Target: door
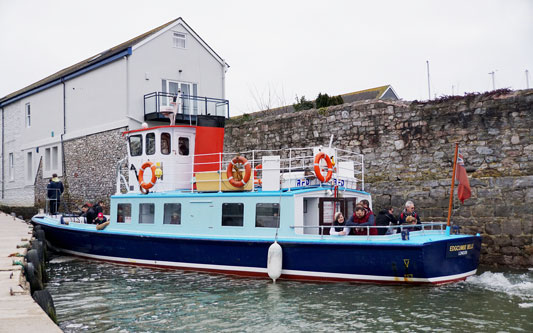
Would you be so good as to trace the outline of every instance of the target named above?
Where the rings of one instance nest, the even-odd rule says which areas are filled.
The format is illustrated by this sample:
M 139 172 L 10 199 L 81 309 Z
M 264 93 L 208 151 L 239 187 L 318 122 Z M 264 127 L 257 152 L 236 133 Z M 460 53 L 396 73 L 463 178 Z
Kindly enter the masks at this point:
M 335 213 L 339 211 L 344 212 L 345 203 L 344 199 L 340 198 L 319 198 L 319 226 L 329 226 L 333 225 Z M 329 228 L 320 229 L 320 234 L 329 235 Z

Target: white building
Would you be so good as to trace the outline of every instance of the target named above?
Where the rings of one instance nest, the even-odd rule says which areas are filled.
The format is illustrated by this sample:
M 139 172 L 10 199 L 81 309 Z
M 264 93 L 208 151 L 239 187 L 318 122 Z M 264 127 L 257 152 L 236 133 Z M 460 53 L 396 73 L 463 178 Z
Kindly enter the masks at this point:
M 65 69 L 0 99 L 0 109 L 2 113 L 1 176 L 1 194 L 0 205 L 11 206 L 33 206 L 36 200 L 37 183 L 45 184 L 54 172 L 64 179 L 69 173 L 77 177 L 81 170 L 87 177 L 91 176 L 91 170 L 84 170 L 79 161 L 65 161 L 65 144 L 98 133 L 139 128 L 143 121 L 161 117 L 158 112 L 169 108 L 171 96 L 180 89 L 183 96 L 183 112 L 192 115 L 207 113 L 227 116 L 229 111 L 228 103 L 225 99 L 225 73 L 230 66 L 187 25 L 183 19 L 179 18 Z M 72 170 L 65 172 L 67 163 Z M 109 168 L 112 173 L 115 166 L 110 164 Z

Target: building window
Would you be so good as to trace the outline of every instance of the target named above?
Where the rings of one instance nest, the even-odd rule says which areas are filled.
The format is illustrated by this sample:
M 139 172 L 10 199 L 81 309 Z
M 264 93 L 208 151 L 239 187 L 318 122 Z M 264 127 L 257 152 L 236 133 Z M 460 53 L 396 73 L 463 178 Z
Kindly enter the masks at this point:
M 131 204 L 118 204 L 117 209 L 117 222 L 120 223 L 130 223 L 131 221 Z
M 31 127 L 31 110 L 30 103 L 26 103 L 25 106 L 25 113 L 26 123 L 26 127 L 29 128 Z
M 177 32 L 173 32 L 173 46 L 177 48 L 180 48 L 185 49 L 186 47 L 186 34 L 184 33 Z
M 155 133 L 149 133 L 147 134 L 146 135 L 146 147 L 145 152 L 146 150 L 146 155 L 151 155 L 155 154 Z
M 279 204 L 275 203 L 258 203 L 256 206 L 256 227 L 279 228 Z
M 165 155 L 166 155 L 170 154 L 171 148 L 171 137 L 169 133 L 162 133 L 161 136 L 161 153 Z
M 166 224 L 181 224 L 181 204 L 179 203 L 165 203 L 164 206 L 164 219 L 163 223 Z
M 222 208 L 222 226 L 243 226 L 244 204 L 242 203 L 223 203 Z
M 133 135 L 129 137 L 130 156 L 138 156 L 142 155 L 142 135 Z
M 189 154 L 189 138 L 185 137 L 180 137 L 178 143 L 179 151 L 179 155 L 188 156 Z
M 144 203 L 139 205 L 139 224 L 154 224 L 154 219 L 155 205 L 151 203 Z
M 44 161 L 44 170 L 46 171 L 50 171 L 51 169 L 51 150 L 50 148 L 46 148 L 45 150 Z
M 12 182 L 14 179 L 14 153 L 9 153 L 9 178 Z
M 52 170 L 57 170 L 58 168 L 59 156 L 58 152 L 58 148 L 59 147 L 56 146 L 52 147 L 52 155 L 51 153 L 52 160 L 51 162 L 52 166 Z
M 27 154 L 26 175 L 27 175 L 26 178 L 28 182 L 31 182 L 33 177 L 33 167 L 32 152 L 28 152 Z

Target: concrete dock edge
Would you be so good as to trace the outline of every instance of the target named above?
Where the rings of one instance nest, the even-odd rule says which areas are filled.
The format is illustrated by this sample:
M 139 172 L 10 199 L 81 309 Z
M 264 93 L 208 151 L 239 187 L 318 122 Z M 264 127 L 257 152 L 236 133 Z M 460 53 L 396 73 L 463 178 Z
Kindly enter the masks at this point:
M 24 258 L 16 255 L 26 255 L 27 248 L 17 248 L 17 245 L 23 245 L 28 243 L 32 236 L 32 227 L 24 221 L 7 214 L 0 212 L 0 332 L 25 332 L 38 331 L 39 333 L 58 332 L 62 332 L 60 328 L 55 324 L 33 299 L 30 294 L 30 290 L 23 275 L 23 267 L 15 262 L 23 262 Z

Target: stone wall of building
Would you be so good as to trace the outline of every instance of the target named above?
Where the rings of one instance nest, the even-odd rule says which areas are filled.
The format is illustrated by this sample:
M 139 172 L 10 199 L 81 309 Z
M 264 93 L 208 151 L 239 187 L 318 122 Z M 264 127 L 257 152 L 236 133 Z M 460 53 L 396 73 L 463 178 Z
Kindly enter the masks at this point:
M 68 205 L 68 209 L 77 210 L 85 202 L 93 203 L 102 200 L 109 206 L 109 196 L 116 192 L 116 167 L 118 162 L 127 155 L 125 140 L 121 133 L 127 129 L 122 128 L 109 131 L 98 133 L 64 142 L 65 175 L 61 178 L 66 188 L 62 198 Z M 46 187 L 50 178 L 42 178 L 42 162 L 37 177 L 35 188 L 35 205 L 41 209 L 45 206 Z
M 336 147 L 365 154 L 365 186 L 374 196 L 374 211 L 391 204 L 398 212 L 406 200 L 414 200 L 423 221 L 446 221 L 455 141 L 459 142 L 472 187 L 472 197 L 462 205 L 455 201 L 453 221 L 468 233 L 479 233 L 483 235 L 482 263 L 488 264 L 524 267 L 533 265 L 533 90 L 511 92 L 497 91 L 481 95 L 447 98 L 429 102 L 381 101 L 359 102 L 315 110 L 270 114 L 265 111 L 233 118 L 226 125 L 225 152 L 235 152 L 249 150 L 328 145 L 332 133 Z

